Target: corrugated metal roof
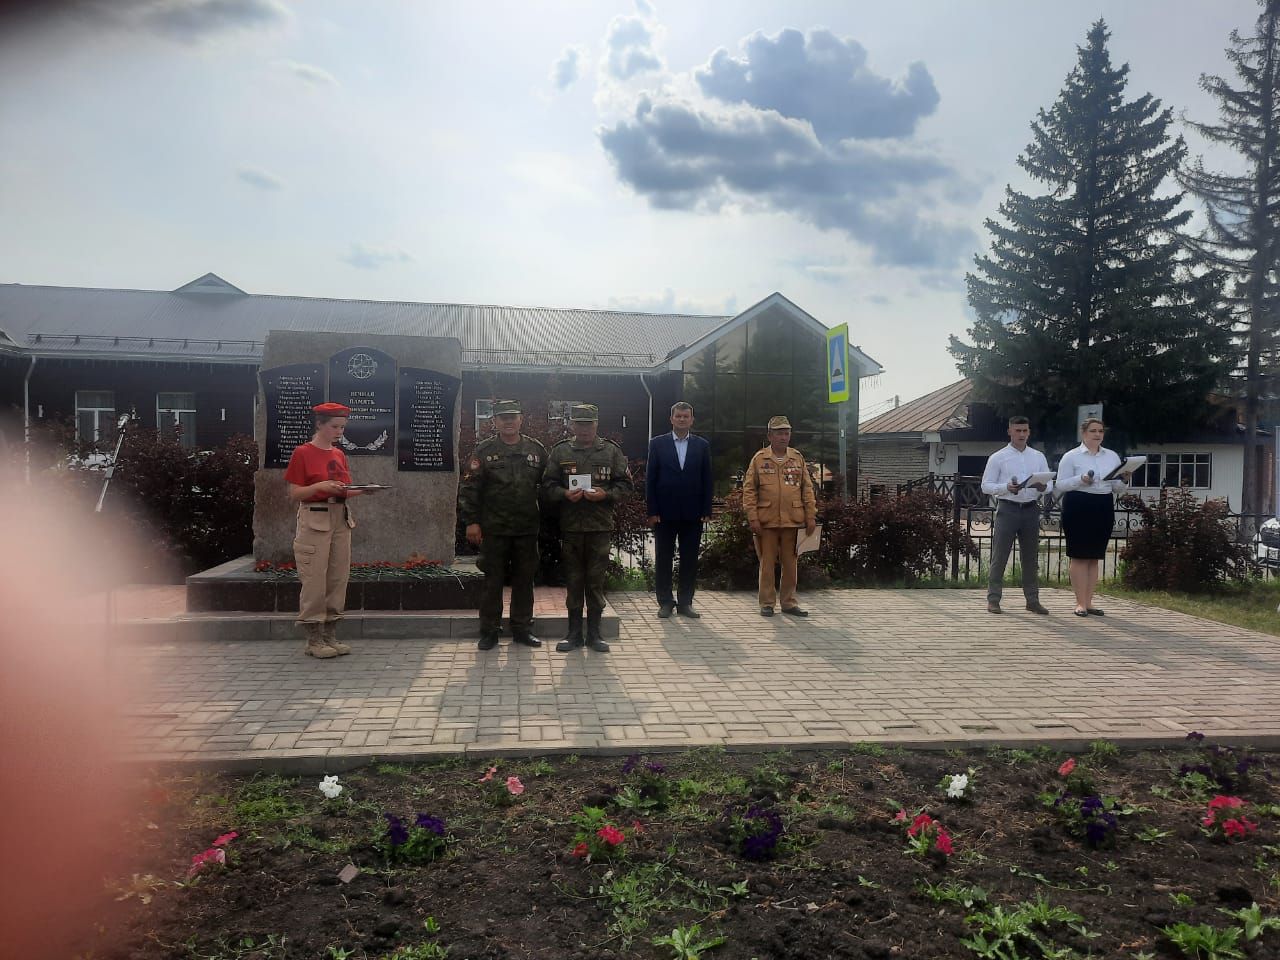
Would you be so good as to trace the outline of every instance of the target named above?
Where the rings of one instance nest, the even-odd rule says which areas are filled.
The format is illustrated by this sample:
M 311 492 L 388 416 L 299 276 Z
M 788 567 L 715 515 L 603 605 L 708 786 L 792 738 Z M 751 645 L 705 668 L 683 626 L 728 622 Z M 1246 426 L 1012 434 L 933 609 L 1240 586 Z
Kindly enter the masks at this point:
M 931 432 L 947 429 L 962 429 L 968 426 L 966 406 L 973 387 L 967 379 L 962 379 L 877 416 L 859 425 L 859 437 L 878 434 L 911 434 Z
M 348 300 L 249 294 L 126 290 L 0 284 L 0 328 L 27 349 L 68 355 L 177 356 L 201 360 L 260 359 L 262 342 L 272 329 L 455 337 L 462 343 L 464 367 L 555 366 L 611 370 L 644 370 L 733 318 L 728 317 L 580 309 L 527 308 L 507 306 Z

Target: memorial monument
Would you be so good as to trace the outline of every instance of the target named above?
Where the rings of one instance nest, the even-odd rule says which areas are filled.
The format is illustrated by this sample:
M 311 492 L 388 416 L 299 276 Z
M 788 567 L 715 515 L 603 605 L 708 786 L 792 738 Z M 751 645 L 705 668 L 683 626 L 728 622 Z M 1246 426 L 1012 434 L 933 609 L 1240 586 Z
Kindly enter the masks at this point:
M 259 468 L 255 475 L 254 560 L 276 563 L 291 561 L 297 508 L 288 498 L 283 474 L 294 448 L 312 438 L 312 406 L 327 400 L 343 403 L 353 409 L 341 445 L 349 460 L 353 482 L 391 485 L 391 489 L 351 501 L 357 525 L 353 539 L 353 562 L 403 561 L 416 554 L 449 565 L 454 557 L 458 472 L 457 453 L 461 389 L 461 342 L 453 338 L 284 331 L 270 331 L 264 343 L 255 431 L 262 441 Z

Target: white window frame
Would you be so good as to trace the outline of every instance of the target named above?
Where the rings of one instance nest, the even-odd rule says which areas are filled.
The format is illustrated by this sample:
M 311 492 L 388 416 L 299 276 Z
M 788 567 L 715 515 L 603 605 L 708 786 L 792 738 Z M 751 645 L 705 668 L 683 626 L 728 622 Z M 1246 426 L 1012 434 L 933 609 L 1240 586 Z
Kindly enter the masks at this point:
M 1154 472 L 1158 482 L 1140 485 L 1135 482 L 1134 488 L 1148 490 L 1161 489 L 1170 485 L 1165 482 L 1166 473 L 1172 465 L 1177 467 L 1179 483 L 1173 486 L 1185 486 L 1189 489 L 1206 490 L 1212 488 L 1213 470 L 1213 452 L 1186 451 L 1186 452 L 1165 452 L 1144 454 L 1148 459 L 1140 471 L 1143 480 L 1148 480 Z M 1207 469 L 1207 482 L 1202 485 L 1194 482 L 1197 468 L 1202 466 Z M 1188 475 L 1191 482 L 1183 483 Z M 1202 462 L 1196 459 L 1203 458 Z
M 96 443 L 101 441 L 104 437 L 104 413 L 106 426 L 114 426 L 115 420 L 115 395 L 113 390 L 76 390 L 75 394 L 76 438 L 78 442 Z M 82 394 L 105 394 L 111 396 L 111 406 L 82 406 L 81 401 Z M 93 417 L 93 431 L 94 435 L 90 438 L 86 438 L 81 435 L 81 417 L 82 413 L 91 413 Z
M 547 402 L 547 416 L 549 421 L 553 422 L 559 420 L 567 426 L 571 410 L 573 406 L 583 403 L 583 401 L 577 400 L 551 400 Z
M 478 436 L 481 434 L 483 426 L 491 422 L 493 417 L 493 399 L 477 399 L 475 403 L 474 426 L 475 432 Z
M 185 448 L 195 449 L 196 426 L 195 421 L 196 413 L 196 396 L 195 392 L 177 391 L 157 392 L 156 399 L 156 420 L 157 428 L 163 434 L 165 427 L 176 427 L 181 425 L 181 414 L 191 414 L 190 430 L 182 432 L 179 436 L 180 443 Z M 161 397 L 190 397 L 191 407 L 181 407 L 171 404 L 166 406 L 161 403 Z

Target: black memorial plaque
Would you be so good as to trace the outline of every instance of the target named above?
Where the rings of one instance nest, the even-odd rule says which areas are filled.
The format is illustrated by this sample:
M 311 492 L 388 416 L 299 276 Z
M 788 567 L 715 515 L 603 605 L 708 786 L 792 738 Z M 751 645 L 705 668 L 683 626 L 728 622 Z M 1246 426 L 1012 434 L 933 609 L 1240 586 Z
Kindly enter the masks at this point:
M 263 370 L 259 373 L 264 394 L 266 421 L 263 467 L 268 468 L 283 468 L 287 466 L 295 448 L 311 439 L 315 430 L 312 408 L 324 400 L 324 366 L 320 364 L 293 364 Z
M 397 442 L 398 450 L 398 469 L 402 471 L 451 471 L 455 470 L 454 441 L 455 428 L 454 415 L 457 394 L 461 381 L 447 374 L 429 369 L 401 367 L 399 374 L 399 388 L 400 418 Z
M 348 456 L 391 456 L 393 451 L 395 424 L 396 359 L 376 348 L 359 346 L 340 351 L 329 359 L 329 400 L 347 405 L 352 410 L 343 436 L 338 442 Z

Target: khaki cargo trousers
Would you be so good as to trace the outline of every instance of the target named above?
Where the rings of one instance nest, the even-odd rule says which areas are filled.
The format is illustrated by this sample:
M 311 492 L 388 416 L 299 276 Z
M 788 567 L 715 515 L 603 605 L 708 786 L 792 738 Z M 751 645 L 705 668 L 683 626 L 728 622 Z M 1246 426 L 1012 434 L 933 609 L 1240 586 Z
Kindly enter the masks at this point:
M 779 588 L 775 586 L 776 568 L 781 564 L 780 592 L 781 608 L 788 609 L 797 606 L 796 592 L 798 577 L 797 536 L 800 531 L 797 527 L 777 528 L 766 527 L 754 538 L 756 551 L 759 558 L 759 604 L 761 608 L 773 607 L 779 598 Z
M 301 586 L 298 624 L 334 622 L 343 617 L 350 570 L 352 529 L 355 524 L 345 503 L 332 503 L 303 503 L 299 506 L 296 533 L 293 545 L 295 561 Z

